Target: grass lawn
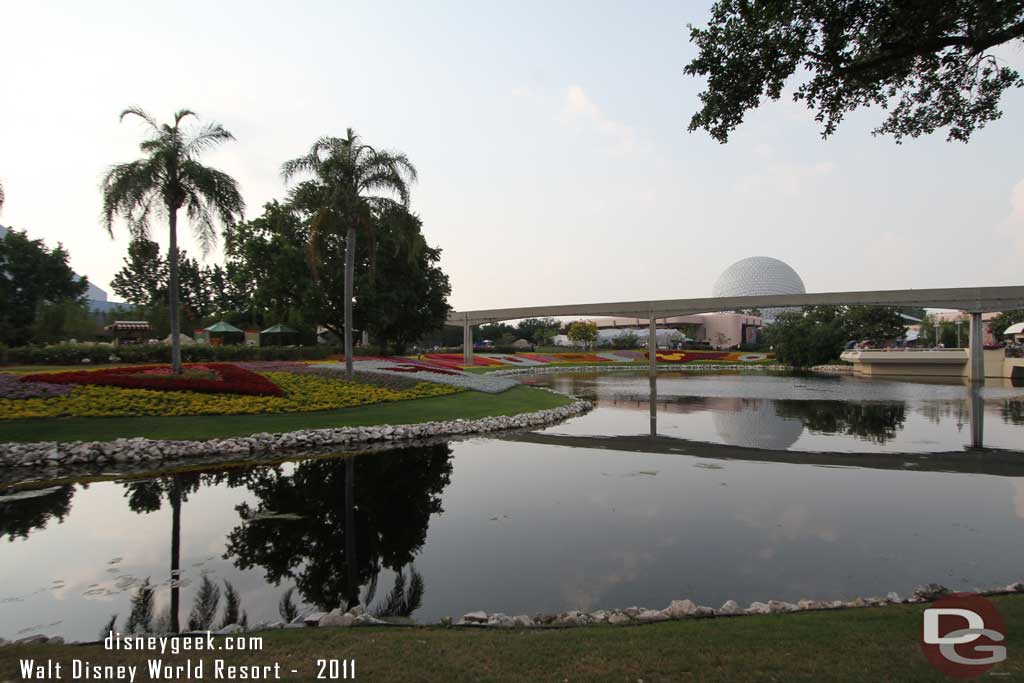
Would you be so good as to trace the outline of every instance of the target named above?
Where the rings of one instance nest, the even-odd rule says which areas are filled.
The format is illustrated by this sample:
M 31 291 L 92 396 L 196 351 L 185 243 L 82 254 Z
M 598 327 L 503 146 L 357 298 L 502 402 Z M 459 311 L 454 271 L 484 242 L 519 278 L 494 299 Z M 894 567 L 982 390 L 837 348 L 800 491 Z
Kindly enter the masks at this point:
M 562 406 L 570 402 L 568 398 L 545 391 L 524 386 L 516 386 L 498 395 L 466 390 L 457 394 L 317 412 L 268 414 L 165 417 L 70 418 L 12 420 L 0 421 L 0 442 L 65 441 L 106 441 L 121 437 L 145 437 L 155 439 L 202 439 L 250 435 L 261 432 L 282 432 L 318 428 L 388 424 L 405 424 L 456 419 L 471 419 L 536 411 Z
M 602 626 L 560 630 L 466 630 L 431 628 L 302 629 L 265 632 L 262 651 L 213 653 L 231 665 L 281 665 L 281 677 L 286 680 L 316 680 L 316 659 L 356 659 L 357 681 L 661 681 L 696 680 L 747 681 L 835 680 L 948 681 L 928 664 L 918 646 L 924 604 L 891 607 L 684 621 L 627 627 Z M 65 664 L 61 672 L 68 672 L 71 658 L 87 660 L 92 664 L 139 664 L 139 680 L 145 680 L 145 660 L 159 655 L 107 651 L 95 646 L 11 646 L 0 648 L 0 676 L 19 681 L 18 663 L 21 658 L 51 659 Z M 1007 660 L 993 668 L 990 674 L 1015 677 L 1024 673 L 1024 596 L 992 598 L 1007 624 Z M 212 678 L 213 658 L 205 655 L 204 678 Z M 163 657 L 167 664 L 182 663 L 189 655 Z M 192 653 L 194 664 L 202 653 Z

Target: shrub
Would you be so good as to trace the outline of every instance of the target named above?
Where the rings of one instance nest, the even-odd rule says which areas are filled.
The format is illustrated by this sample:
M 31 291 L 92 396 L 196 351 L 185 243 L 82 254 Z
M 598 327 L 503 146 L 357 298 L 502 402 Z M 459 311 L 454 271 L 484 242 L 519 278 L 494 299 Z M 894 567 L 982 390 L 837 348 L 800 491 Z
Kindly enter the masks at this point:
M 46 346 L 28 346 L 11 348 L 0 354 L 0 361 L 11 364 L 25 364 L 72 365 L 110 363 L 112 356 L 125 363 L 170 363 L 170 346 L 163 344 L 148 344 L 115 346 L 107 344 L 58 344 Z M 295 347 L 253 347 L 241 345 L 217 346 L 202 344 L 182 347 L 182 361 L 188 362 L 259 360 L 323 360 L 336 353 L 334 348 L 327 346 Z

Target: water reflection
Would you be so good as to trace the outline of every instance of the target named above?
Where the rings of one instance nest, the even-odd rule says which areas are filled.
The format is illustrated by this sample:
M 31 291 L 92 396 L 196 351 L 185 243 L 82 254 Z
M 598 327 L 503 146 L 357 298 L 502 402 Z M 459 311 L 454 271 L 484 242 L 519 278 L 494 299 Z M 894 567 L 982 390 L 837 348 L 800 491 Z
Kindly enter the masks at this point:
M 68 485 L 13 493 L 0 497 L 0 537 L 6 536 L 10 542 L 18 538 L 27 538 L 29 533 L 37 529 L 44 529 L 54 518 L 59 524 L 70 513 L 71 503 L 75 487 Z
M 772 376 L 731 373 L 698 376 L 667 372 L 655 379 L 585 375 L 541 378 L 533 383 L 554 386 L 596 402 L 601 420 L 624 424 L 624 418 L 600 409 L 635 410 L 650 413 L 649 437 L 679 429 L 690 439 L 701 439 L 695 432 L 711 435 L 708 441 L 749 448 L 819 450 L 869 450 L 873 446 L 925 452 L 963 446 L 972 449 L 1020 447 L 1006 439 L 1015 433 L 999 426 L 990 445 L 986 431 L 985 411 L 992 411 L 1007 425 L 1024 425 L 1024 394 L 1001 384 L 986 387 L 947 382 L 906 382 L 843 377 Z M 917 414 L 939 427 L 934 430 L 923 428 L 920 419 L 910 419 Z M 835 445 L 829 447 L 827 437 L 834 437 Z
M 239 569 L 262 568 L 267 581 L 276 584 L 291 578 L 306 601 L 323 609 L 373 603 L 381 568 L 402 572 L 425 542 L 430 516 L 443 512 L 440 495 L 449 482 L 452 469 L 450 446 L 444 444 L 426 448 L 400 449 L 385 456 L 305 461 L 289 472 L 280 466 L 252 471 L 244 485 L 255 495 L 254 503 L 244 502 L 235 507 L 243 521 L 229 532 L 225 554 Z

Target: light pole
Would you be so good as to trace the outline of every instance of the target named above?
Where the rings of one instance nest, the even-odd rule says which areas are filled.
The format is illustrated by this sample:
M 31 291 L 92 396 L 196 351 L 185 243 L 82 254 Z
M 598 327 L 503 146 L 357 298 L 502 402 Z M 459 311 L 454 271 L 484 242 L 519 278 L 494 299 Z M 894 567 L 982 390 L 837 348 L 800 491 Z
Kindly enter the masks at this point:
M 962 348 L 961 339 L 961 328 L 963 323 L 963 319 L 957 319 L 955 322 L 957 333 L 957 348 Z
M 936 318 L 934 325 L 935 337 L 934 348 L 938 348 L 940 345 L 940 336 L 941 322 Z

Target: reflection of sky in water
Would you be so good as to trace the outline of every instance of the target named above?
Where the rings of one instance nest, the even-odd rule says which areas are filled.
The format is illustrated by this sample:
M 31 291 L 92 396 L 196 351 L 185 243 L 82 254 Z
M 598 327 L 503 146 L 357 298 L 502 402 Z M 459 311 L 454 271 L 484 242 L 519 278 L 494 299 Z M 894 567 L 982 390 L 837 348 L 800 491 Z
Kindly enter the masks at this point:
M 833 378 L 778 376 L 759 374 L 710 375 L 691 373 L 660 373 L 658 383 L 658 432 L 667 436 L 739 446 L 810 451 L 887 452 L 957 451 L 970 443 L 970 422 L 967 390 L 963 385 L 875 380 L 849 377 Z M 552 428 L 548 431 L 573 435 L 646 433 L 649 426 L 649 381 L 644 375 L 566 374 L 534 377 L 533 382 L 597 401 L 598 409 L 583 418 Z M 983 392 L 985 414 L 984 445 L 995 448 L 1024 449 L 1024 388 L 986 387 Z M 839 425 L 829 425 L 827 420 L 810 420 L 831 415 L 839 417 Z M 894 423 L 883 418 L 894 410 L 900 414 Z
M 414 564 L 427 583 L 423 606 L 414 616 L 425 621 L 478 609 L 512 614 L 639 605 L 662 607 L 673 599 L 690 597 L 704 604 L 771 599 L 840 598 L 908 591 L 916 584 L 934 581 L 962 590 L 1019 580 L 1024 558 L 1024 478 L 705 459 L 689 456 L 595 450 L 486 439 L 453 442 L 450 482 L 438 488 L 442 512 L 426 515 L 410 533 L 424 537 Z M 25 629 L 79 639 L 93 638 L 112 613 L 119 613 L 122 625 L 129 611 L 128 576 L 164 582 L 170 563 L 171 507 L 146 514 L 130 512 L 123 484 L 105 482 L 76 486 L 68 515 L 28 532 L 28 539 L 0 540 L 3 587 L 0 597 L 0 636 L 11 639 Z M 681 399 L 659 414 L 659 427 L 668 435 L 723 440 L 770 428 L 778 446 L 794 440 L 793 448 L 855 443 L 863 450 L 889 450 L 912 443 L 963 444 L 967 437 L 956 431 L 956 387 L 924 385 L 917 389 L 899 388 L 909 406 L 901 432 L 883 446 L 858 439 L 809 433 L 800 419 L 777 416 L 765 387 L 687 402 Z M 181 593 L 183 624 L 202 571 L 235 584 L 252 623 L 277 619 L 277 600 L 291 581 L 268 586 L 261 566 L 242 571 L 224 557 L 227 535 L 242 524 L 236 505 L 259 506 L 257 489 L 204 484 L 182 505 L 182 567 L 189 584 Z M 627 435 L 646 431 L 646 405 L 632 407 L 622 398 L 585 417 L 550 429 L 559 433 Z M 395 482 L 409 467 L 386 468 L 396 454 L 382 453 L 358 457 L 357 467 L 374 466 L 379 476 L 356 475 L 357 500 L 393 501 L 396 491 L 415 490 L 418 481 Z M 1004 422 L 989 406 L 986 437 L 1012 442 L 1022 428 Z M 296 504 L 332 512 L 339 503 L 320 492 L 298 493 Z M 325 547 L 327 566 L 343 564 L 343 548 Z M 388 592 L 393 574 L 386 568 L 379 577 L 378 599 Z M 168 603 L 167 587 L 157 591 L 157 612 Z M 304 521 L 277 521 L 290 526 L 301 533 Z M 633 392 L 633 380 L 623 378 L 624 393 Z M 304 466 L 288 465 L 285 476 Z M 776 399 L 795 400 L 791 392 Z

